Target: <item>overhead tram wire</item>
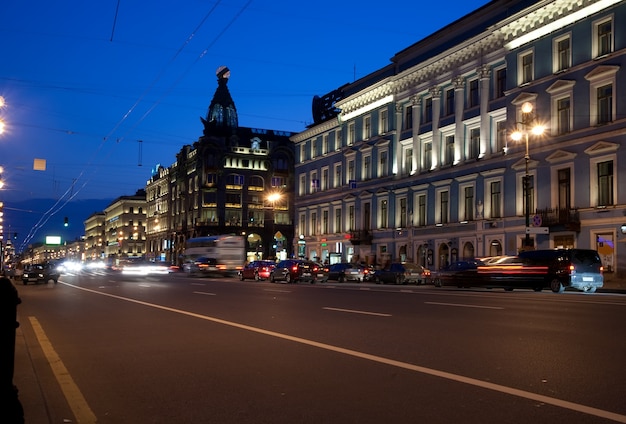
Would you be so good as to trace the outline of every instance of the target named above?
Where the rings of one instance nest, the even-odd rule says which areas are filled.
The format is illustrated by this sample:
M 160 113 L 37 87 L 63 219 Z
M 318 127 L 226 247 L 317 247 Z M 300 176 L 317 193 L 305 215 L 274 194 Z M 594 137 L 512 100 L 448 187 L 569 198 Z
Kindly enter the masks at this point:
M 200 54 L 192 64 L 172 83 L 168 89 L 163 92 L 163 93 L 151 106 L 124 134 L 122 138 L 127 134 L 134 129 L 162 102 L 163 98 L 170 94 L 171 92 L 201 59 L 205 56 L 208 51 L 226 32 L 243 13 L 254 0 L 249 0 L 237 13 L 222 30 Z M 133 108 L 137 105 L 135 104 Z
M 86 166 L 74 180 L 75 182 L 82 178 L 86 169 L 91 167 L 93 160 L 109 138 L 111 137 L 120 126 L 130 115 L 148 93 L 153 89 L 155 85 L 161 78 L 167 69 L 175 60 L 218 6 L 222 0 L 218 0 L 208 12 L 176 52 L 170 60 L 160 71 L 152 82 L 106 136 L 102 140 L 91 159 Z M 57 213 L 85 187 L 91 178 L 89 178 L 68 198 L 56 209 L 55 209 L 68 193 L 69 188 L 44 215 L 32 229 L 24 240 L 21 247 L 22 249 L 32 239 L 40 228 L 47 223 L 49 219 Z M 244 7 L 244 10 L 251 2 L 250 0 Z M 139 122 L 143 120 L 147 114 L 144 115 Z M 121 138 L 117 138 L 118 144 Z M 117 9 L 115 18 L 117 20 Z M 113 152 L 111 151 L 107 157 Z M 91 169 L 95 172 L 95 169 Z

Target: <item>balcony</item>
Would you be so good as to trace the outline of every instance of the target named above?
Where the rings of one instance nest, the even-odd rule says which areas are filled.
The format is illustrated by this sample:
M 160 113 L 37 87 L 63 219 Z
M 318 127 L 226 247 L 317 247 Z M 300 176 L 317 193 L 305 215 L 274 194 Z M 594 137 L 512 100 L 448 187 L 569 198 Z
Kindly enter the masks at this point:
M 350 242 L 354 245 L 371 245 L 373 237 L 372 233 L 368 230 L 353 230 L 349 232 Z
M 580 232 L 581 227 L 579 213 L 577 208 L 549 208 L 537 210 L 537 215 L 541 216 L 541 225 L 543 226 L 550 227 L 553 231 L 561 229 L 568 231 L 573 231 Z

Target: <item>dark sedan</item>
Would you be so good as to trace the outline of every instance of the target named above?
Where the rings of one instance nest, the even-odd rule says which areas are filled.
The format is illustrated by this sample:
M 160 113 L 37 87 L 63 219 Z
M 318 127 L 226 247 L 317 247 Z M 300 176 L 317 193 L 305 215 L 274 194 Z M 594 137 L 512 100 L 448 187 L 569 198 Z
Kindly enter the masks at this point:
M 329 266 L 328 276 L 328 280 L 339 281 L 337 282 L 354 281 L 361 282 L 367 280 L 370 270 L 363 265 L 350 263 L 336 263 Z
M 312 284 L 319 282 L 324 282 L 328 280 L 328 268 L 314 262 L 310 261 L 295 259 L 288 259 L 279 262 L 274 269 L 271 270 L 269 278 L 271 282 L 282 281 L 286 283 L 308 282 Z
M 392 263 L 383 268 L 376 270 L 373 275 L 373 280 L 379 284 L 409 284 L 407 283 L 423 284 L 430 281 L 431 274 L 429 270 L 417 264 L 405 263 Z
M 482 278 L 478 273 L 478 267 L 484 266 L 484 262 L 477 260 L 467 260 L 463 261 L 457 261 L 440 270 L 433 274 L 433 282 L 436 287 L 448 286 L 465 287 L 477 286 L 483 284 Z

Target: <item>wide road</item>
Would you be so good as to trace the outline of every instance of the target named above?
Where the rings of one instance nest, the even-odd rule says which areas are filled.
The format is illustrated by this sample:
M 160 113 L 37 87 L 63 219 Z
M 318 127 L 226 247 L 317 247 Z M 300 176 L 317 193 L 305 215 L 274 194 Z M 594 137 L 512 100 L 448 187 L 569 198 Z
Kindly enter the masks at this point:
M 348 284 L 289 285 L 231 279 L 198 278 L 180 274 L 142 277 L 80 274 L 62 276 L 59 284 L 17 285 L 22 302 L 17 313 L 52 422 L 99 423 L 474 423 L 626 423 L 626 297 L 618 294 L 595 294 L 443 288 L 428 286 L 387 286 Z

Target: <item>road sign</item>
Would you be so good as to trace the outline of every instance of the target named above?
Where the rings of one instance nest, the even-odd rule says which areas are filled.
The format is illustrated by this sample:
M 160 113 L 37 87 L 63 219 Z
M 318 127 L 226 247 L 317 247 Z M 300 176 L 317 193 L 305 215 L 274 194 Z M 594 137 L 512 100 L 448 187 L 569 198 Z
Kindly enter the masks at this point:
M 549 234 L 549 228 L 547 227 L 526 227 L 526 234 Z

